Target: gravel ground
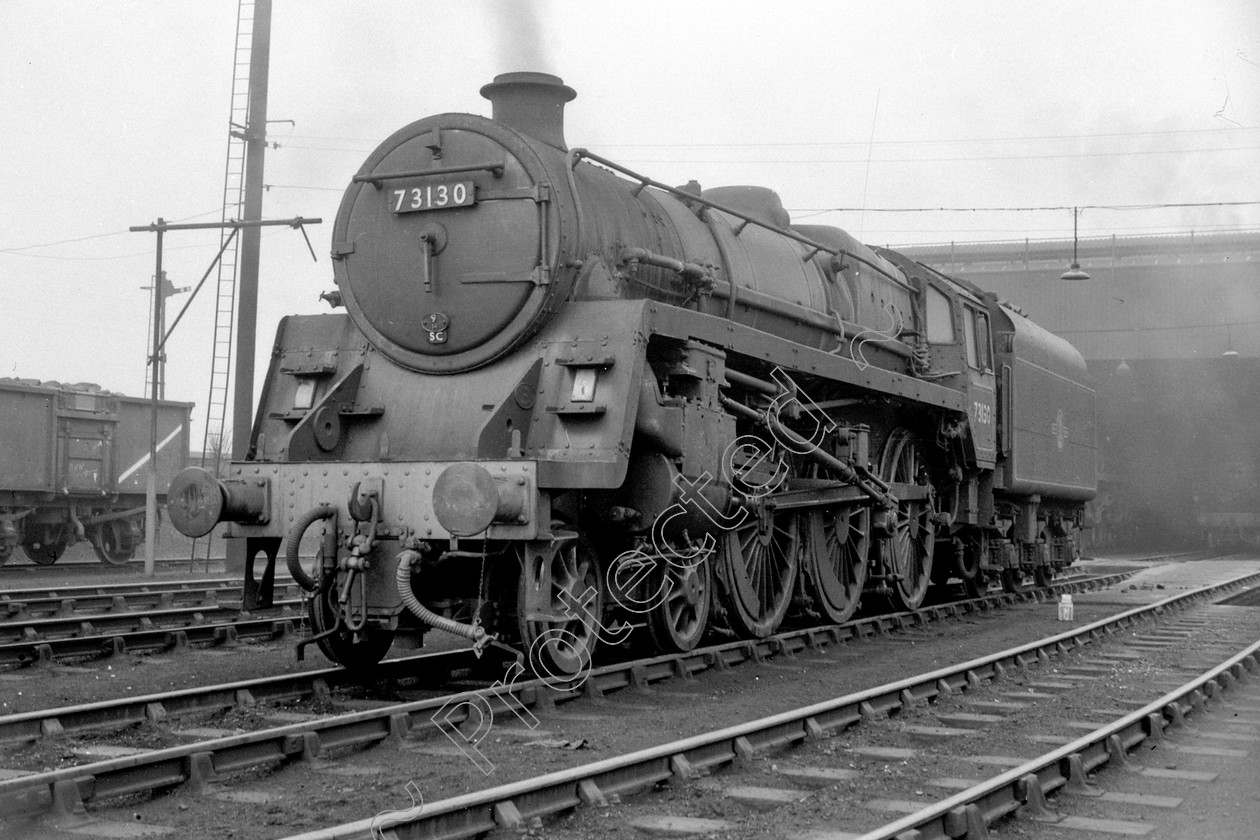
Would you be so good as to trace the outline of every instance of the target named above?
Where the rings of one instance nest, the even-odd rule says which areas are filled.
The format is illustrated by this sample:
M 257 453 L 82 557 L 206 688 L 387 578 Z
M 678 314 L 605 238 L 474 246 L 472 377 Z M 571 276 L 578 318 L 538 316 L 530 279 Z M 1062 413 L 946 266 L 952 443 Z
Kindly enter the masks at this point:
M 497 720 L 481 747 L 494 772 L 485 775 L 434 728 L 425 725 L 403 749 L 380 747 L 331 762 L 295 765 L 278 773 L 229 781 L 224 791 L 198 797 L 182 791 L 100 812 L 106 819 L 146 827 L 174 827 L 182 836 L 261 840 L 370 816 L 378 811 L 410 805 L 404 786 L 413 781 L 428 801 L 477 790 L 600 759 L 881 684 L 896 675 L 915 673 L 1007 648 L 1062 630 L 1055 604 L 1022 604 L 999 612 L 929 626 L 903 640 L 879 639 L 839 647 L 822 663 L 780 661 L 704 675 L 693 681 L 673 681 L 647 695 L 622 692 L 601 703 L 579 701 L 540 715 L 545 745 L 530 744 L 516 720 Z M 174 655 L 124 657 L 73 668 L 52 665 L 37 672 L 9 672 L 0 687 L 6 712 L 215 683 L 326 665 L 315 654 L 302 666 L 294 662 L 291 646 L 274 644 Z M 1117 612 L 1127 598 L 1152 600 L 1172 594 L 1155 588 L 1174 585 L 1157 581 L 1094 596 L 1077 596 L 1076 625 Z M 170 744 L 170 728 L 145 724 L 109 742 L 154 746 Z M 74 749 L 72 742 L 46 752 L 11 755 L 5 766 L 55 766 Z M 592 810 L 567 827 L 562 823 L 543 830 L 564 837 L 612 835 L 610 826 L 583 822 L 599 812 Z M 258 710 L 216 717 L 201 724 L 249 729 L 261 724 Z M 1199 578 L 1230 576 L 1223 564 L 1204 564 Z M 41 834 L 24 825 L 14 837 L 61 838 L 71 836 L 60 832 Z M 892 768 L 888 784 L 901 783 L 900 768 Z M 667 796 L 687 798 L 686 789 L 670 790 Z M 299 710 L 318 714 L 330 710 L 301 706 Z M 1091 563 L 1086 570 L 1103 570 L 1104 563 Z M 175 727 L 196 725 L 182 718 Z
M 231 648 L 190 648 L 182 652 L 171 651 L 153 655 L 131 654 L 106 659 L 84 660 L 0 671 L 0 713 L 4 715 L 116 698 L 142 695 L 290 673 L 327 668 L 331 664 L 313 649 L 308 649 L 305 662 L 297 663 L 292 642 L 268 642 L 260 644 L 240 643 Z
M 1005 692 L 1033 692 L 1032 682 L 1057 680 L 1082 681 L 1062 674 L 1060 662 L 1028 670 L 960 697 L 916 707 L 892 717 L 862 724 L 820 744 L 807 743 L 787 753 L 760 757 L 693 785 L 671 785 L 652 795 L 635 797 L 620 807 L 582 809 L 550 826 L 545 836 L 565 840 L 598 836 L 603 840 L 629 840 L 640 835 L 627 819 L 645 814 L 722 819 L 735 827 L 715 833 L 715 838 L 800 838 L 827 825 L 849 831 L 871 830 L 900 814 L 877 813 L 864 805 L 872 800 L 931 801 L 949 794 L 927 783 L 937 778 L 987 779 L 1002 770 L 971 761 L 970 756 L 984 755 L 1032 758 L 1052 747 L 1029 740 L 1033 733 L 1077 737 L 1085 733 L 1068 724 L 1107 721 L 1101 710 L 1122 708 L 1125 702 L 1150 702 L 1160 694 L 1152 685 L 1166 679 L 1185 679 L 1183 671 L 1197 669 L 1213 659 L 1202 648 L 1225 633 L 1208 630 L 1197 641 L 1152 654 L 1149 659 L 1117 667 L 1112 673 L 981 729 L 978 734 L 936 739 L 910 729 L 944 725 L 937 715 L 968 711 L 971 701 L 1005 699 Z M 801 801 L 767 812 L 708 795 L 708 790 L 738 786 L 793 788 L 777 771 L 780 765 L 856 769 L 860 777 L 808 793 Z M 1150 821 L 1158 817 L 1146 809 L 1075 799 L 1064 804 L 1065 813 L 1102 819 Z M 1144 765 L 1168 769 L 1199 769 L 1212 761 L 1148 744 L 1134 754 Z M 1063 837 L 1062 830 L 1019 821 L 1006 821 L 989 829 L 991 836 Z M 865 757 L 852 751 L 857 747 L 913 749 L 915 758 L 898 760 Z M 1200 783 L 1164 783 L 1165 789 L 1150 792 L 1188 796 L 1210 786 Z M 1258 799 L 1254 793 L 1224 810 L 1226 820 Z M 1209 836 L 1242 838 L 1247 834 L 1216 833 Z M 1088 654 L 1080 653 L 1069 659 L 1088 661 Z

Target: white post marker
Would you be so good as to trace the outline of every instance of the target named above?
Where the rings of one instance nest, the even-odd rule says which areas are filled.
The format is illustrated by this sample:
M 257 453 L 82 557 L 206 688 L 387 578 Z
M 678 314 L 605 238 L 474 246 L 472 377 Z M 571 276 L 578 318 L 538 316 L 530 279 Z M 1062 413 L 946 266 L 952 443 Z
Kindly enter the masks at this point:
M 1070 594 L 1062 594 L 1058 606 L 1058 620 L 1063 621 L 1072 621 L 1074 618 L 1074 606 Z

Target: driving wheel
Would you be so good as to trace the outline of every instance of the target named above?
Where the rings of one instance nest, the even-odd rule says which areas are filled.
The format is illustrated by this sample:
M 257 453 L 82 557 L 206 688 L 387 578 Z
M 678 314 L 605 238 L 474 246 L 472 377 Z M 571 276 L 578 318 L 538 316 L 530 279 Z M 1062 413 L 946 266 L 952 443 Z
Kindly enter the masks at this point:
M 889 588 L 889 597 L 894 609 L 907 611 L 916 609 L 922 602 L 930 585 L 935 537 L 930 483 L 926 466 L 911 432 L 903 428 L 894 431 L 885 444 L 881 459 L 880 475 L 886 482 L 913 485 L 925 488 L 928 492 L 927 497 L 902 501 L 891 511 L 890 534 L 884 541 L 885 568 L 894 578 Z
M 724 624 L 738 636 L 758 638 L 770 635 L 778 629 L 791 603 L 798 570 L 798 516 L 792 512 L 774 512 L 765 503 L 757 503 L 747 510 L 749 515 L 736 527 L 719 538 L 716 560 Z
M 851 504 L 811 510 L 801 518 L 804 529 L 801 563 L 801 588 L 821 616 L 830 623 L 841 623 L 849 620 L 858 608 L 867 576 L 870 539 L 870 508 L 864 505 Z

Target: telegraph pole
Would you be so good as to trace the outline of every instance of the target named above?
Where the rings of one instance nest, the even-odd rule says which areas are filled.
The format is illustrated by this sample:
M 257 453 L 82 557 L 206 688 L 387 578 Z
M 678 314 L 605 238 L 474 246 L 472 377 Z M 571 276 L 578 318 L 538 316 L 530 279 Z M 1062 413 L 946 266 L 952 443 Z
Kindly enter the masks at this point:
M 146 501 L 144 575 L 151 578 L 155 573 L 155 564 L 157 513 L 156 490 L 157 470 L 158 406 L 161 390 L 162 333 L 164 318 L 164 297 L 160 279 L 163 275 L 162 263 L 165 222 L 159 217 L 155 233 L 157 238 L 156 256 L 152 346 L 153 350 L 152 362 L 151 419 L 149 461 L 146 476 Z
M 261 233 L 260 228 L 251 226 L 242 229 L 237 296 L 235 371 L 232 422 L 232 459 L 243 460 L 248 453 L 253 419 L 253 397 L 260 245 Z M 246 150 L 243 219 L 247 223 L 261 221 L 266 136 L 269 59 L 272 0 L 255 0 L 250 62 L 248 123 L 245 130 Z

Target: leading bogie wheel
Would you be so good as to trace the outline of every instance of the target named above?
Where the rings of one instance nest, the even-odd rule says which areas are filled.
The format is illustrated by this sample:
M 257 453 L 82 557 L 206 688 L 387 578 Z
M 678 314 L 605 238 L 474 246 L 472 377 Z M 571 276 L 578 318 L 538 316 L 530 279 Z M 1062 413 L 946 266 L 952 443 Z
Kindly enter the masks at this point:
M 350 670 L 367 670 L 379 663 L 389 651 L 394 637 L 394 631 L 370 625 L 366 626 L 357 634 L 345 627 L 343 623 L 334 634 L 318 639 L 317 645 L 328 659 Z M 335 625 L 339 606 L 337 602 L 339 588 L 334 581 L 332 586 L 320 587 L 308 602 L 308 613 L 315 634 L 322 633 Z
M 894 609 L 906 611 L 917 609 L 923 601 L 931 581 L 935 536 L 934 514 L 930 491 L 930 478 L 917 443 L 909 430 L 902 428 L 894 431 L 885 444 L 880 461 L 880 477 L 890 483 L 909 484 L 929 488 L 927 498 L 900 501 L 892 513 L 891 533 L 884 541 L 885 569 L 895 577 L 889 588 L 889 598 Z
M 551 551 L 527 551 L 523 561 L 517 594 L 517 615 L 520 637 L 530 664 L 540 676 L 567 679 L 577 676 L 591 667 L 599 640 L 599 628 L 605 604 L 604 578 L 594 550 L 582 535 L 564 531 L 564 524 L 554 522 L 553 529 L 563 537 Z M 540 601 L 543 610 L 531 613 L 527 605 Z

